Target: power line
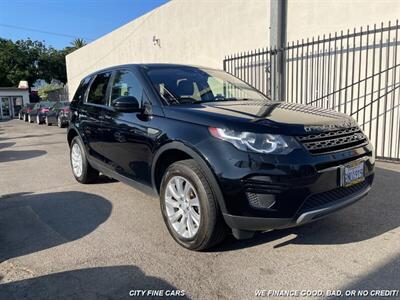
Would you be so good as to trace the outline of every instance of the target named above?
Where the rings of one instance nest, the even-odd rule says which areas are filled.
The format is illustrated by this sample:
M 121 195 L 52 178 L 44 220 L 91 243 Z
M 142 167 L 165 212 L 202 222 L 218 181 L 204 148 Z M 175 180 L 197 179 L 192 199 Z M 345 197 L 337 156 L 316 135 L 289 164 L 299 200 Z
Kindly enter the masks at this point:
M 82 38 L 89 41 L 93 40 L 92 38 L 82 37 L 80 37 L 72 35 L 62 33 L 58 33 L 54 32 L 46 31 L 41 30 L 27 27 L 18 26 L 7 24 L 0 23 L 0 26 L 3 27 L 12 28 L 14 29 L 23 30 L 35 32 L 52 35 L 65 37 L 74 38 Z

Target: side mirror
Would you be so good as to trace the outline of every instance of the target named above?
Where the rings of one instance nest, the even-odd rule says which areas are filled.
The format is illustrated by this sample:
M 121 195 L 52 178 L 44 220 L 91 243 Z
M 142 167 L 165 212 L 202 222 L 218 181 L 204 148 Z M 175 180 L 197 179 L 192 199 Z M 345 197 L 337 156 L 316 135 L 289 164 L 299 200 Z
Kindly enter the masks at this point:
M 139 102 L 136 97 L 130 96 L 122 96 L 112 101 L 112 107 L 116 110 L 120 112 L 142 112 L 143 110 L 140 106 Z

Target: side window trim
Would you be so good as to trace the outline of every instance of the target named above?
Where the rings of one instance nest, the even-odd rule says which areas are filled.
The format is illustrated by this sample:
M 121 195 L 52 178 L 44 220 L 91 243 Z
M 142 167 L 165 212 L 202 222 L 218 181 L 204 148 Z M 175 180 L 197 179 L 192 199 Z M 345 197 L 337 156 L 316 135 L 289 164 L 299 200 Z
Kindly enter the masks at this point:
M 109 108 L 111 108 L 111 94 L 112 88 L 114 81 L 116 73 L 120 70 L 113 70 L 111 75 L 110 78 L 107 88 L 106 95 L 106 106 Z
M 82 102 L 83 104 L 87 104 L 87 99 L 90 88 L 94 80 L 94 78 L 98 75 L 96 74 L 94 75 L 92 75 L 87 86 L 83 96 Z

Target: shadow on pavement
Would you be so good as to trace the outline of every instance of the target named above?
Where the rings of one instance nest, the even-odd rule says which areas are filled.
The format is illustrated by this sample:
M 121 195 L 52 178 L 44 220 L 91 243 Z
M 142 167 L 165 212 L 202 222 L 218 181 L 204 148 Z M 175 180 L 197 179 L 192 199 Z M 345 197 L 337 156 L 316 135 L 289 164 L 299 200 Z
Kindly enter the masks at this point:
M 343 291 L 348 290 L 397 290 L 397 295 L 391 295 L 390 297 L 396 298 L 400 297 L 399 287 L 400 269 L 400 255 L 398 255 L 385 264 L 377 268 L 374 268 L 374 271 L 358 278 L 353 281 L 346 286 L 339 288 Z M 389 295 L 384 296 L 389 298 Z
M 392 171 L 380 168 L 376 168 L 376 173 L 374 183 L 369 195 L 353 205 L 338 212 L 324 219 L 298 227 L 256 234 L 253 239 L 238 241 L 231 236 L 222 244 L 211 250 L 216 251 L 228 251 L 255 246 L 261 244 L 275 241 L 292 234 L 296 235 L 293 239 L 274 246 L 276 248 L 284 246 L 288 244 L 330 245 L 351 243 L 366 240 L 392 230 L 400 226 L 400 207 L 399 203 L 400 187 L 400 172 Z
M 15 143 L 15 142 L 12 142 L 8 143 L 0 143 L 0 150 L 3 149 L 8 148 L 6 147 L 10 147 L 16 144 Z
M 34 135 L 32 134 L 28 135 L 16 136 L 12 136 L 4 138 L 0 138 L 0 140 L 17 139 L 31 138 L 40 137 L 45 137 L 57 135 L 66 135 L 66 132 L 56 132 L 54 133 L 49 133 L 37 135 L 36 134 Z
M 41 156 L 46 154 L 47 152 L 43 150 L 3 150 L 5 151 L 0 151 L 0 163 L 2 162 L 6 162 L 22 160 L 30 159 L 36 157 Z
M 106 221 L 110 215 L 112 210 L 112 204 L 107 200 L 97 195 L 81 192 L 65 192 L 38 194 L 27 194 L 23 193 L 15 195 L 3 195 L 0 199 L 0 263 L 8 259 L 36 252 L 66 243 L 83 237 L 94 231 L 98 226 Z
M 137 267 L 133 266 L 114 266 L 110 267 L 101 267 L 75 270 L 52 274 L 35 278 L 8 283 L 0 284 L 0 298 L 3 299 L 130 299 L 129 292 L 132 290 L 178 290 L 176 288 L 160 278 L 147 276 Z M 153 298 L 151 297 L 132 297 L 135 298 Z M 178 299 L 187 299 L 185 296 Z M 173 299 L 178 297 L 167 297 Z M 162 297 L 153 297 L 157 299 Z
M 104 175 L 100 175 L 97 180 L 96 180 L 94 184 L 104 184 L 118 182 L 116 179 L 111 178 Z

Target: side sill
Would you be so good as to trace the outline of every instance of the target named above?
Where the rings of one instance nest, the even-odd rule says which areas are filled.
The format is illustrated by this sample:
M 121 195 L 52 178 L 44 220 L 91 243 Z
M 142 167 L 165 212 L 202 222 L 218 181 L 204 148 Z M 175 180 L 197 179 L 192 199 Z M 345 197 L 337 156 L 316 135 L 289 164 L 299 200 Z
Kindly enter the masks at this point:
M 133 180 L 122 175 L 114 171 L 109 169 L 105 164 L 91 157 L 88 157 L 89 164 L 95 169 L 107 176 L 117 180 L 130 186 L 152 197 L 158 198 L 158 196 L 156 192 L 151 187 Z

